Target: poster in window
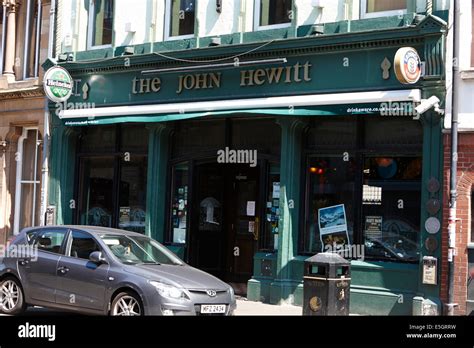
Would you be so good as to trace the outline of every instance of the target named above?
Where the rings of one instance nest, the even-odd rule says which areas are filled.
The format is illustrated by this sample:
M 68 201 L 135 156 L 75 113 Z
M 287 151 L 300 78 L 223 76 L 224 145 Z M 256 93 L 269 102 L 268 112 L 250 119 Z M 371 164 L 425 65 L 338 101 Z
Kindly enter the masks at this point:
M 345 206 L 343 205 L 339 205 L 322 208 L 318 210 L 318 220 L 320 232 L 320 237 L 322 245 L 322 249 L 324 252 L 326 246 L 330 245 L 331 246 L 337 245 L 338 246 L 349 246 L 349 242 Z
M 382 236 L 382 223 L 383 219 L 382 216 L 366 216 L 365 221 L 365 234 L 366 238 L 375 239 L 380 239 Z

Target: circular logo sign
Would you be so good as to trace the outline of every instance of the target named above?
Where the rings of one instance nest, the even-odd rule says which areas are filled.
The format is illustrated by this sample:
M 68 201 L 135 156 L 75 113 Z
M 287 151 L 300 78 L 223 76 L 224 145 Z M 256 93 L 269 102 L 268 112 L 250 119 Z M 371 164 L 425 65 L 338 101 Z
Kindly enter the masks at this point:
M 64 102 L 71 96 L 73 87 L 73 80 L 67 70 L 61 67 L 56 66 L 47 70 L 44 76 L 43 84 L 46 95 L 51 101 L 56 102 Z
M 394 67 L 396 76 L 399 81 L 403 84 L 413 84 L 419 81 L 421 74 L 421 60 L 419 56 L 417 51 L 413 48 L 409 47 L 403 47 L 398 50 L 395 56 L 394 61 Z
M 425 228 L 429 234 L 434 234 L 438 233 L 441 227 L 439 219 L 438 219 L 435 217 L 429 217 L 425 222 Z

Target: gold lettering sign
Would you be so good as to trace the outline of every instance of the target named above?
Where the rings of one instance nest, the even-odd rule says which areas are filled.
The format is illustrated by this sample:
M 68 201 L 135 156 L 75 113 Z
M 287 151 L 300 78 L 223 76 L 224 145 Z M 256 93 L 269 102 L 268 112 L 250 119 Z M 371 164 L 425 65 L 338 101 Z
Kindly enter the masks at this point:
M 312 81 L 311 72 L 312 63 L 308 62 L 302 64 L 298 62 L 291 66 L 285 66 L 244 70 L 240 71 L 240 87 L 247 87 L 268 85 L 297 83 L 308 82 Z M 222 75 L 221 73 L 198 73 L 194 74 L 184 74 L 178 76 L 176 94 L 181 94 L 185 91 L 190 91 L 220 88 Z M 132 91 L 133 95 L 140 94 L 157 93 L 161 91 L 162 87 L 162 81 L 160 77 L 146 78 L 138 78 L 134 77 L 132 81 Z

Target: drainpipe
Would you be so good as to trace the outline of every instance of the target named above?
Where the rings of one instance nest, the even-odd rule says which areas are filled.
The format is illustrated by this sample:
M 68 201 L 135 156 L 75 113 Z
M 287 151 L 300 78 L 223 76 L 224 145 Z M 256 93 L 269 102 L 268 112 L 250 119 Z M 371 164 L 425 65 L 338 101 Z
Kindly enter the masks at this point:
M 426 11 L 427 15 L 432 15 L 433 11 L 433 0 L 426 0 Z M 415 11 L 416 13 L 416 10 Z
M 46 209 L 48 205 L 49 168 L 49 148 L 50 132 L 49 119 L 50 115 L 48 105 L 48 100 L 45 96 L 44 116 L 43 147 L 42 169 L 41 190 L 42 196 L 41 201 L 40 222 L 43 227 L 46 223 L 45 218 Z M 55 34 L 56 4 L 56 0 L 51 0 L 50 11 L 50 21 L 48 41 L 48 58 L 52 59 L 54 58 L 55 42 L 56 37 Z
M 449 243 L 448 248 L 448 296 L 447 315 L 452 316 L 454 315 L 454 308 L 458 306 L 458 304 L 454 303 L 454 272 L 456 248 L 456 226 L 457 218 L 456 214 L 457 198 L 457 175 L 458 153 L 458 117 L 456 100 L 454 99 L 456 82 L 456 67 L 453 63 L 452 72 L 452 90 L 451 135 L 451 147 L 450 186 L 449 214 L 448 223 L 448 239 Z M 458 1 L 453 0 L 453 12 L 452 27 L 454 31 L 453 34 L 453 52 L 455 58 L 456 56 L 456 33 L 457 29 L 456 24 L 456 17 L 459 12 L 459 6 Z

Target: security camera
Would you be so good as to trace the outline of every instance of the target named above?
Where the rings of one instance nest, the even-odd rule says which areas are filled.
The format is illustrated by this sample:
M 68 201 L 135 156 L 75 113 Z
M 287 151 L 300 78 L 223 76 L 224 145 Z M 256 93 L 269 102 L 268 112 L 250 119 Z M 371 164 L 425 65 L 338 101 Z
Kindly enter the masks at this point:
M 433 96 L 428 99 L 426 99 L 422 100 L 420 104 L 415 108 L 415 110 L 418 114 L 422 114 L 434 107 L 436 112 L 441 113 L 442 113 L 442 111 L 439 107 L 440 98 Z

